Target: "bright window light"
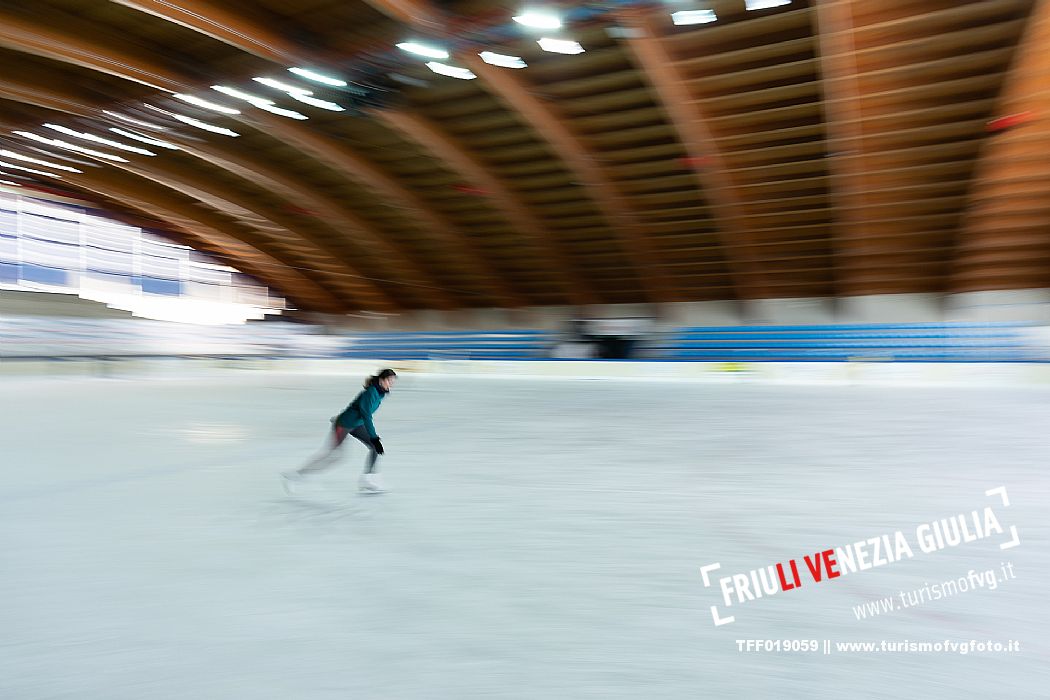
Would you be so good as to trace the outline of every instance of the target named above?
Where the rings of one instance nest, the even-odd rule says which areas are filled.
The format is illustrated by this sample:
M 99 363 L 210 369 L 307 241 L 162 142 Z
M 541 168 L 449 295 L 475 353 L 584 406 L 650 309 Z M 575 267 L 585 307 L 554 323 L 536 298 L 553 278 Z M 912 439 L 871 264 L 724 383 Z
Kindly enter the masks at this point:
M 34 158 L 4 149 L 0 149 L 0 156 L 15 159 L 20 161 L 32 163 L 65 171 L 77 173 L 82 173 L 83 171 L 72 167 Z
M 519 69 L 527 67 L 527 63 L 522 58 L 515 56 L 504 55 L 487 51 L 478 54 L 486 63 L 502 67 Z
M 287 69 L 292 73 L 304 78 L 330 86 L 340 87 L 344 87 L 348 84 L 343 80 L 326 76 L 304 68 L 295 67 Z
M 577 41 L 547 38 L 542 38 L 537 42 L 542 49 L 549 52 L 568 54 L 579 54 L 585 51 L 581 45 Z
M 166 131 L 168 127 L 161 126 L 129 117 L 121 114 L 106 110 L 101 110 L 104 114 L 134 125 L 157 130 Z
M 240 114 L 239 110 L 234 109 L 219 105 L 191 95 L 176 93 L 174 97 L 190 104 L 225 114 L 232 115 Z
M 526 12 L 521 15 L 512 17 L 514 21 L 525 26 L 542 29 L 556 29 L 562 26 L 560 18 L 551 14 L 532 12 Z
M 254 77 L 253 80 L 269 87 L 291 94 L 298 94 L 313 95 L 312 91 L 287 84 L 270 78 Z
M 717 21 L 717 15 L 713 10 L 708 9 L 704 10 L 689 10 L 676 12 L 671 15 L 673 23 L 680 26 L 708 23 Z
M 39 175 L 47 176 L 59 179 L 61 179 L 61 176 L 56 174 L 18 165 L 0 161 L 0 167 L 17 170 Z
M 791 4 L 791 0 L 745 0 L 746 10 L 750 11 L 755 10 L 768 9 Z
M 427 62 L 426 66 L 434 72 L 438 74 L 460 79 L 469 80 L 477 77 L 473 72 L 465 68 L 456 67 L 441 63 L 435 62 Z
M 443 59 L 449 58 L 449 53 L 442 49 L 428 46 L 414 42 L 403 42 L 396 45 L 399 48 L 405 51 L 430 58 Z
M 169 150 L 181 150 L 179 147 L 171 143 L 148 137 L 115 127 L 111 127 L 109 131 L 133 140 Z
M 15 131 L 14 133 L 20 136 L 55 147 L 73 151 L 111 161 L 128 163 L 129 161 L 121 157 L 93 150 L 60 140 L 56 139 L 49 139 L 30 132 L 20 131 Z
M 324 100 L 299 92 L 289 93 L 290 97 L 305 104 L 332 111 L 344 111 L 344 108 L 336 103 Z
M 102 138 L 89 133 L 80 132 L 63 126 L 49 123 L 45 123 L 43 126 L 60 132 L 67 135 L 98 143 L 129 152 L 137 153 L 142 155 L 155 156 L 156 154 L 147 150 L 107 139 Z

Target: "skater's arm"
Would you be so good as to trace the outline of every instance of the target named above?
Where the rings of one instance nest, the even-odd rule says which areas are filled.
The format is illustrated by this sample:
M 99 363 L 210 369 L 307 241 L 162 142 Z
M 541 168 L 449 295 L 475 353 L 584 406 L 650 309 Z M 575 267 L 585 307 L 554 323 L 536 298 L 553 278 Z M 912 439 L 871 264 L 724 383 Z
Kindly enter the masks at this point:
M 377 438 L 378 436 L 373 423 L 372 416 L 377 407 L 378 403 L 374 399 L 371 392 L 365 392 L 361 397 L 359 406 L 363 424 L 370 438 Z

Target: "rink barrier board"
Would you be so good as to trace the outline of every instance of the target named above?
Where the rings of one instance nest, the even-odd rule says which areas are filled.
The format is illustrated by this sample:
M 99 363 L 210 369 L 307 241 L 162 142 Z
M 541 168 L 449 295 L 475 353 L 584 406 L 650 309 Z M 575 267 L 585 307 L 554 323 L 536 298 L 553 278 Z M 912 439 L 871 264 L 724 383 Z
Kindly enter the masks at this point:
M 741 382 L 796 384 L 899 384 L 998 385 L 1025 386 L 1050 384 L 1050 364 L 1030 362 L 997 363 L 817 362 L 709 362 L 553 360 L 540 361 L 348 359 L 268 359 L 231 357 L 227 358 L 188 359 L 182 358 L 0 361 L 0 377 L 90 377 L 186 379 L 256 375 L 261 372 L 334 375 L 364 377 L 383 367 L 393 367 L 399 374 L 420 375 L 536 379 L 583 379 L 678 380 L 716 383 Z

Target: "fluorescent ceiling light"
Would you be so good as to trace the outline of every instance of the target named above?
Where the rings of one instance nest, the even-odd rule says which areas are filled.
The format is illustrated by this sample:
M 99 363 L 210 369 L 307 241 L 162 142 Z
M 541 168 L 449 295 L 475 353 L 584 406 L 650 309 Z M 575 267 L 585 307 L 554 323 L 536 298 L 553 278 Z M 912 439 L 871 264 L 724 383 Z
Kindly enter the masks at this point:
M 428 46 L 414 42 L 403 42 L 396 45 L 399 48 L 405 51 L 430 58 L 443 59 L 449 58 L 449 53 L 442 49 Z
M 127 138 L 151 145 L 170 150 L 181 150 L 179 147 L 171 143 L 148 137 L 115 127 L 111 127 L 109 131 L 116 133 Z
M 566 54 L 579 54 L 585 51 L 581 45 L 577 41 L 547 38 L 542 38 L 537 42 L 544 51 Z
M 296 111 L 278 107 L 271 103 L 267 104 L 260 103 L 254 106 L 265 111 L 282 116 L 298 120 L 308 120 L 307 116 Z
M 791 4 L 791 0 L 745 0 L 746 10 L 750 11 L 755 10 L 768 9 Z
M 526 12 L 521 15 L 512 17 L 514 21 L 525 26 L 543 29 L 556 29 L 562 26 L 561 20 L 555 15 L 533 12 Z
M 150 104 L 145 104 L 148 107 L 163 113 L 181 122 L 209 132 L 222 134 L 233 137 L 240 136 L 237 132 L 205 122 L 183 115 L 165 110 Z
M 219 85 L 211 85 L 212 89 L 238 99 L 243 100 L 252 104 L 256 104 L 262 102 L 272 103 L 272 101 L 258 96 L 225 86 Z
M 248 102 L 254 106 L 265 111 L 295 119 L 302 120 L 308 119 L 308 117 L 298 112 L 282 108 L 275 106 L 272 100 L 258 96 L 225 86 L 217 85 L 212 85 L 212 89 L 228 95 Z
M 477 54 L 487 63 L 493 65 L 509 68 L 523 68 L 527 67 L 527 63 L 522 58 L 515 56 L 504 55 L 487 51 Z
M 52 177 L 54 178 L 61 179 L 61 176 L 56 174 L 9 163 L 0 160 L 0 167 L 22 171 L 34 174 Z
M 312 91 L 287 84 L 270 78 L 254 77 L 253 80 L 269 87 L 291 94 L 298 94 L 313 95 Z
M 129 117 L 121 114 L 106 110 L 102 110 L 103 113 L 107 115 L 138 126 L 159 130 L 166 131 L 167 127 L 157 125 Z
M 717 21 L 717 16 L 714 10 L 706 9 L 704 10 L 687 10 L 675 12 L 671 15 L 673 23 L 678 26 L 708 23 Z
M 299 92 L 289 93 L 290 97 L 298 101 L 323 109 L 334 111 L 344 111 L 344 108 L 336 103 L 324 100 Z
M 460 79 L 469 80 L 477 77 L 473 72 L 465 68 L 456 67 L 441 63 L 435 62 L 427 62 L 426 66 L 434 72 L 438 74 Z
M 60 132 L 67 135 L 98 143 L 126 151 L 151 156 L 157 155 L 150 151 L 140 148 L 123 144 L 122 143 L 99 137 L 89 133 L 80 132 L 63 126 L 49 123 L 45 123 L 43 126 Z
M 93 156 L 106 160 L 117 162 L 129 162 L 124 158 L 86 148 L 57 139 L 49 139 L 30 132 L 20 131 L 12 132 L 35 141 L 56 147 L 81 153 Z
M 0 149 L 0 156 L 45 166 L 65 171 L 77 173 L 82 173 L 83 171 L 72 167 L 34 158 L 4 149 Z
M 190 95 L 175 93 L 174 97 L 190 104 L 215 111 L 225 114 L 232 115 L 240 114 L 239 110 L 237 110 L 213 103 L 203 99 Z
M 304 68 L 295 67 L 287 69 L 292 73 L 316 82 L 331 86 L 340 87 L 344 87 L 348 84 L 343 80 L 326 76 Z

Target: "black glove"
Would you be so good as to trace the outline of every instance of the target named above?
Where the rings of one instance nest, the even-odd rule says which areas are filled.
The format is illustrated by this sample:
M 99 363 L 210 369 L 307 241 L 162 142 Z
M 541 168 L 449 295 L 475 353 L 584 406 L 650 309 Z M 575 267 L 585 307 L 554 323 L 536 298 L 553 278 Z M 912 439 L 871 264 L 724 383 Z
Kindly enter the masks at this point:
M 385 451 L 380 438 L 376 437 L 370 440 L 371 444 L 373 448 L 379 455 L 383 455 Z

